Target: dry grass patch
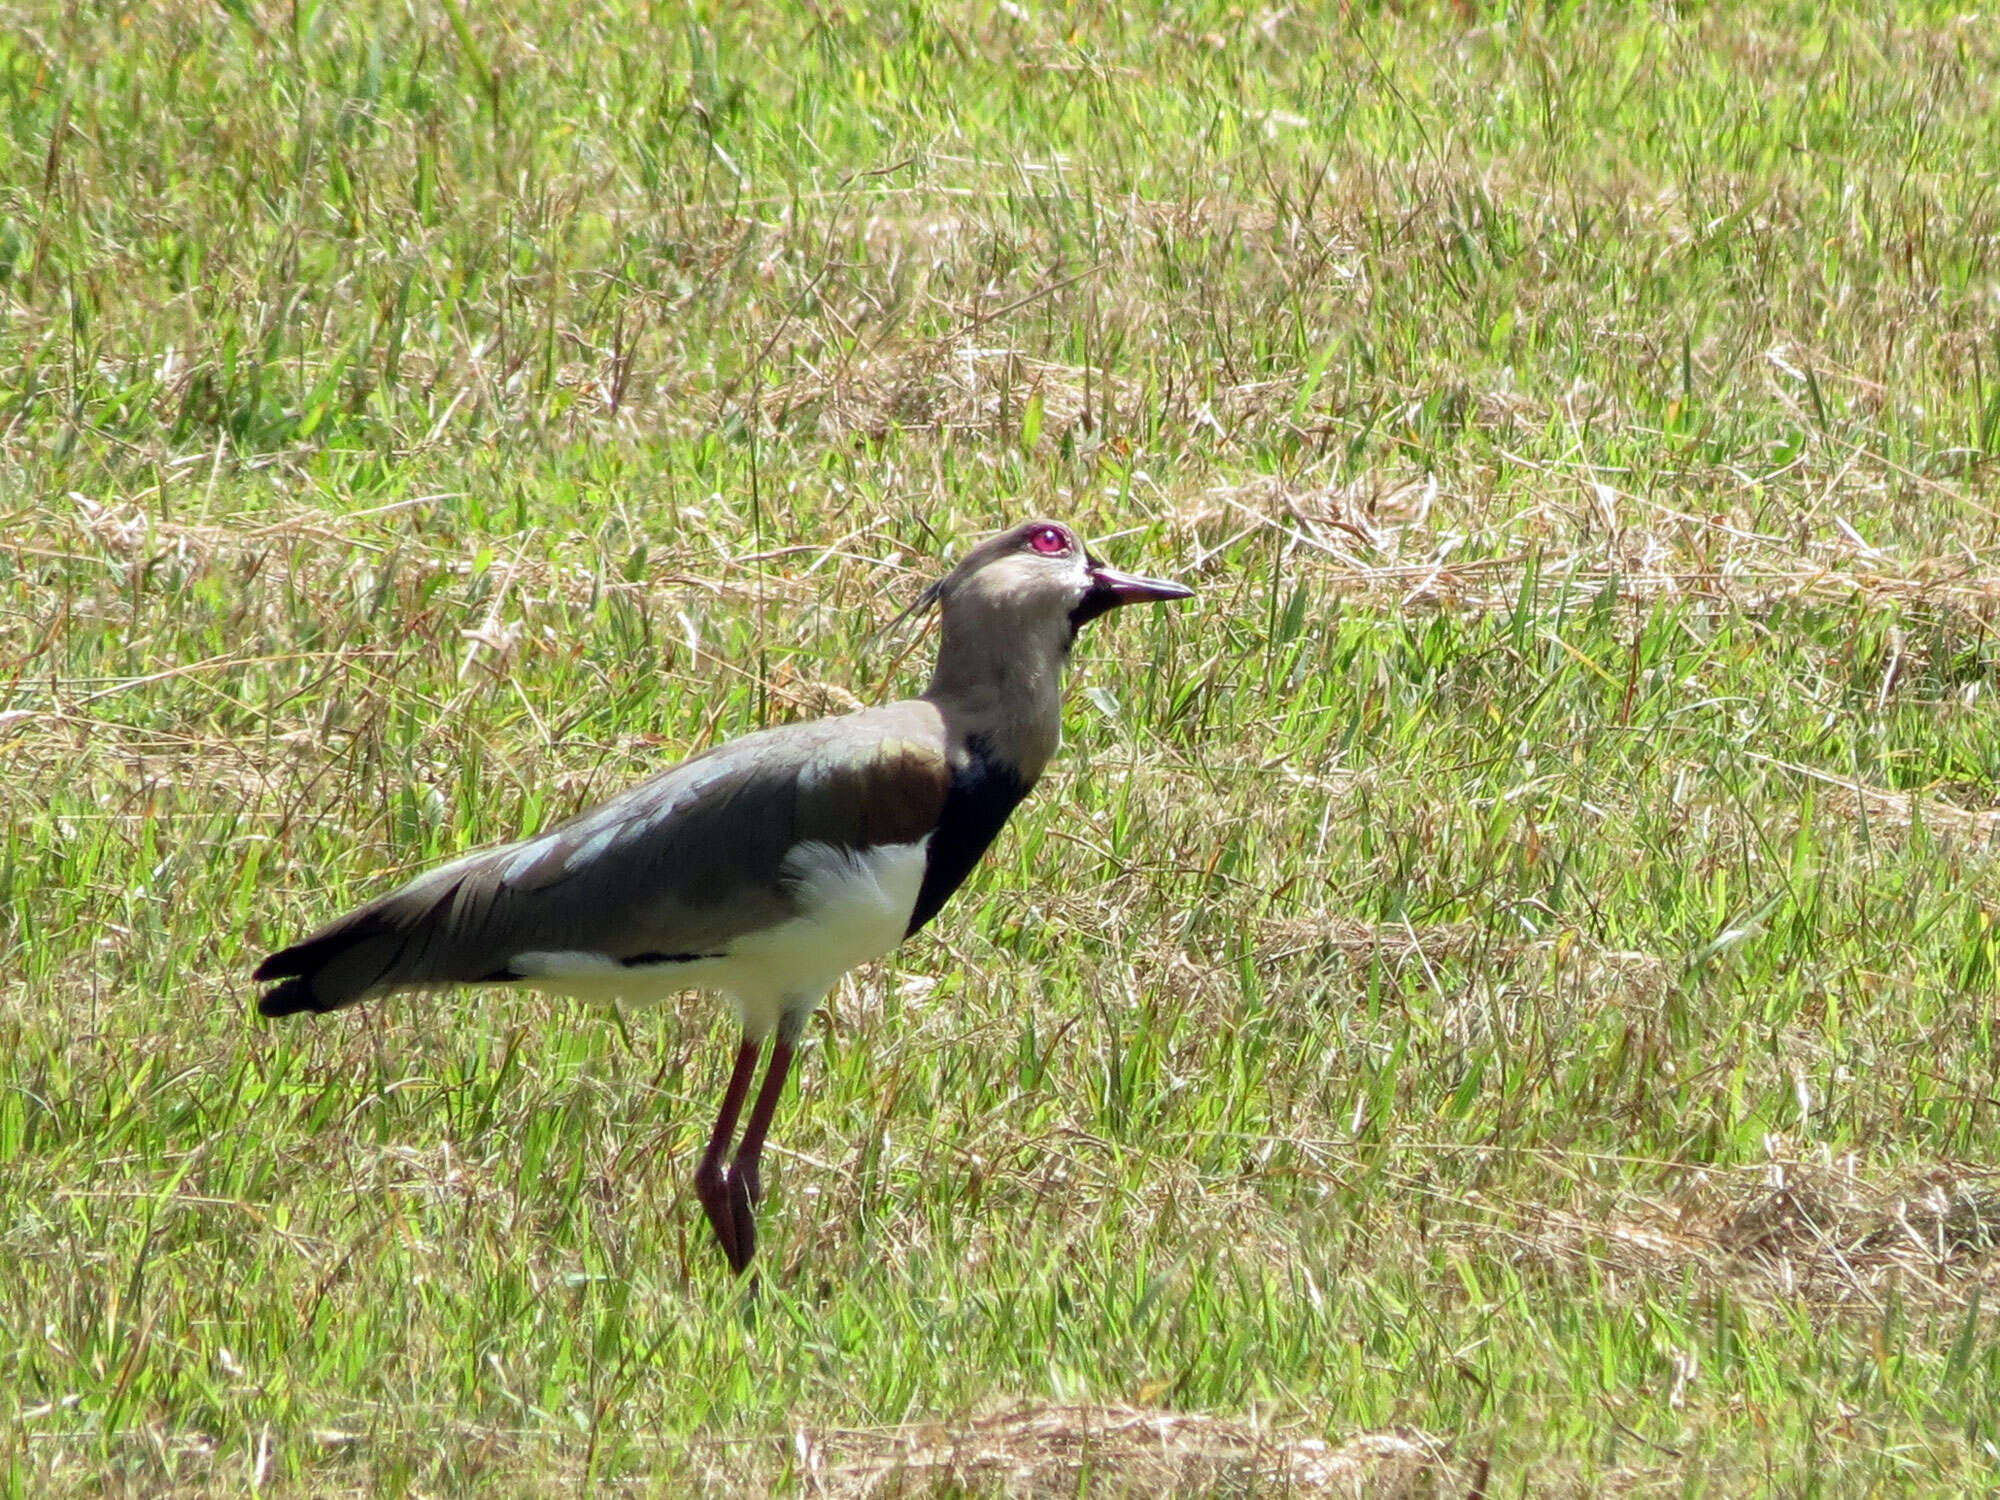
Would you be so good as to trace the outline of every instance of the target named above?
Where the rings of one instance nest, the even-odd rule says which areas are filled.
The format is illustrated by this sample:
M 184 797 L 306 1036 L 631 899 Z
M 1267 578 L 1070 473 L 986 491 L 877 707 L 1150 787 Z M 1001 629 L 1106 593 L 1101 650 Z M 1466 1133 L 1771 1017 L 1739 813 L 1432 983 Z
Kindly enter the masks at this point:
M 1216 1497 L 1291 1497 L 1295 1500 L 1403 1500 L 1463 1495 L 1468 1477 L 1484 1469 L 1453 1460 L 1448 1442 L 1413 1428 L 1361 1434 L 1335 1444 L 1238 1420 L 1129 1406 L 1022 1404 L 962 1423 L 924 1423 L 873 1431 L 799 1430 L 796 1443 L 804 1494 L 834 1500 L 912 1500 L 946 1496 L 983 1500 L 1060 1500 L 1083 1493 L 1132 1500 L 1198 1495 Z
M 1841 816 L 1854 820 L 1872 832 L 1906 836 L 1918 825 L 1945 842 L 1991 851 L 2000 841 L 2000 809 L 1964 809 L 1938 796 L 1902 792 L 1816 775 L 1812 778 L 1824 786 L 1823 803 Z
M 1600 1278 L 1606 1304 L 1680 1278 L 1772 1306 L 1801 1305 L 1828 1316 L 1844 1310 L 1880 1309 L 1887 1296 L 1951 1312 L 1974 1308 L 2000 1264 L 2000 1193 L 1993 1171 L 1961 1164 L 1941 1166 L 1918 1178 L 1882 1184 L 1823 1166 L 1775 1162 L 1758 1174 L 1697 1172 L 1674 1194 L 1570 1206 L 1479 1201 L 1465 1232 L 1475 1240 L 1513 1241 L 1521 1252 L 1551 1269 Z

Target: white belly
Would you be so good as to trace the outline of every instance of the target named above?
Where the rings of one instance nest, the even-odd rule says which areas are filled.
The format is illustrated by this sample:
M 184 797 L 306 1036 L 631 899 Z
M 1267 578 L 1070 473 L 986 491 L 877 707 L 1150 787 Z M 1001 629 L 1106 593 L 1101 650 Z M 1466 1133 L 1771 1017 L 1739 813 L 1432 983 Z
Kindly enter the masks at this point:
M 716 990 L 732 996 L 746 1034 L 757 1039 L 769 1034 L 784 1013 L 808 1014 L 844 971 L 889 953 L 903 939 L 925 874 L 928 837 L 915 843 L 852 851 L 813 841 L 795 846 L 786 856 L 782 872 L 793 893 L 799 914 L 774 926 L 737 937 L 725 955 L 697 960 L 628 966 L 605 954 L 574 951 L 527 952 L 514 955 L 508 964 L 527 987 L 589 999 L 654 1003 L 691 989 Z

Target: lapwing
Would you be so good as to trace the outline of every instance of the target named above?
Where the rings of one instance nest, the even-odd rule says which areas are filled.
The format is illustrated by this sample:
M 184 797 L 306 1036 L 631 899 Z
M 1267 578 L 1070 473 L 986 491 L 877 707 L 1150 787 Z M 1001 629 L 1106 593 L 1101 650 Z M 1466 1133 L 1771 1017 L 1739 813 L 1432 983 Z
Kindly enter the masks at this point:
M 753 1260 L 762 1149 L 805 1022 L 843 972 L 885 954 L 932 921 L 1039 778 L 1059 743 L 1062 672 L 1081 627 L 1118 606 L 1192 596 L 1176 582 L 1121 573 L 1096 559 L 1067 525 L 1035 519 L 983 541 L 910 607 L 942 615 L 936 669 L 923 695 L 841 716 L 767 728 L 703 752 L 530 839 L 477 851 L 425 873 L 262 960 L 254 978 L 278 982 L 258 1003 L 263 1016 L 329 1012 L 396 991 L 466 984 L 510 985 L 592 1000 L 650 1002 L 699 988 L 732 998 L 742 1033 L 719 1113 L 693 1178 L 698 1200 L 732 1268 L 742 1274 Z M 775 1033 L 768 1066 L 739 1141 L 735 1138 L 763 1043 Z

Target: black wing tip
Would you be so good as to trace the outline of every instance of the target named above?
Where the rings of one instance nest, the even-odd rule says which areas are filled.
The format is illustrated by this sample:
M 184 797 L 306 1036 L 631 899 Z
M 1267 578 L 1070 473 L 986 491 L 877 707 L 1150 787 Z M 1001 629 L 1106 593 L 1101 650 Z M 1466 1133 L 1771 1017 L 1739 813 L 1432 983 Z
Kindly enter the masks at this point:
M 291 977 L 264 995 L 258 1002 L 258 1011 L 265 1018 L 276 1018 L 302 1012 L 324 1012 L 328 1007 L 318 1002 L 311 989 L 309 981 L 306 977 Z M 259 979 L 277 977 L 267 973 L 271 959 L 256 972 Z
M 306 968 L 300 957 L 300 948 L 295 946 L 271 954 L 263 959 L 253 973 L 252 978 L 257 981 L 264 981 L 293 978 L 302 975 Z

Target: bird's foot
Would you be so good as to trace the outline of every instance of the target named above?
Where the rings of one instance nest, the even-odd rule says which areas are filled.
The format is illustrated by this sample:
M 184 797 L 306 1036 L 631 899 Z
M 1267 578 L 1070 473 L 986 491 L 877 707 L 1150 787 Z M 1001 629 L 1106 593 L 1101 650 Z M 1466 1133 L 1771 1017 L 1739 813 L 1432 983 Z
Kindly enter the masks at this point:
M 754 1225 L 747 1243 L 739 1234 L 740 1226 L 748 1222 L 748 1216 L 740 1212 L 736 1205 L 738 1194 L 734 1172 L 704 1163 L 695 1174 L 694 1187 L 712 1231 L 734 1271 L 740 1274 L 746 1269 L 754 1249 Z
M 755 1219 L 755 1209 L 761 1193 L 755 1164 L 739 1164 L 731 1167 L 727 1177 L 728 1205 L 732 1218 L 734 1249 L 729 1251 L 732 1266 L 739 1275 L 745 1272 L 755 1254 L 757 1238 Z

